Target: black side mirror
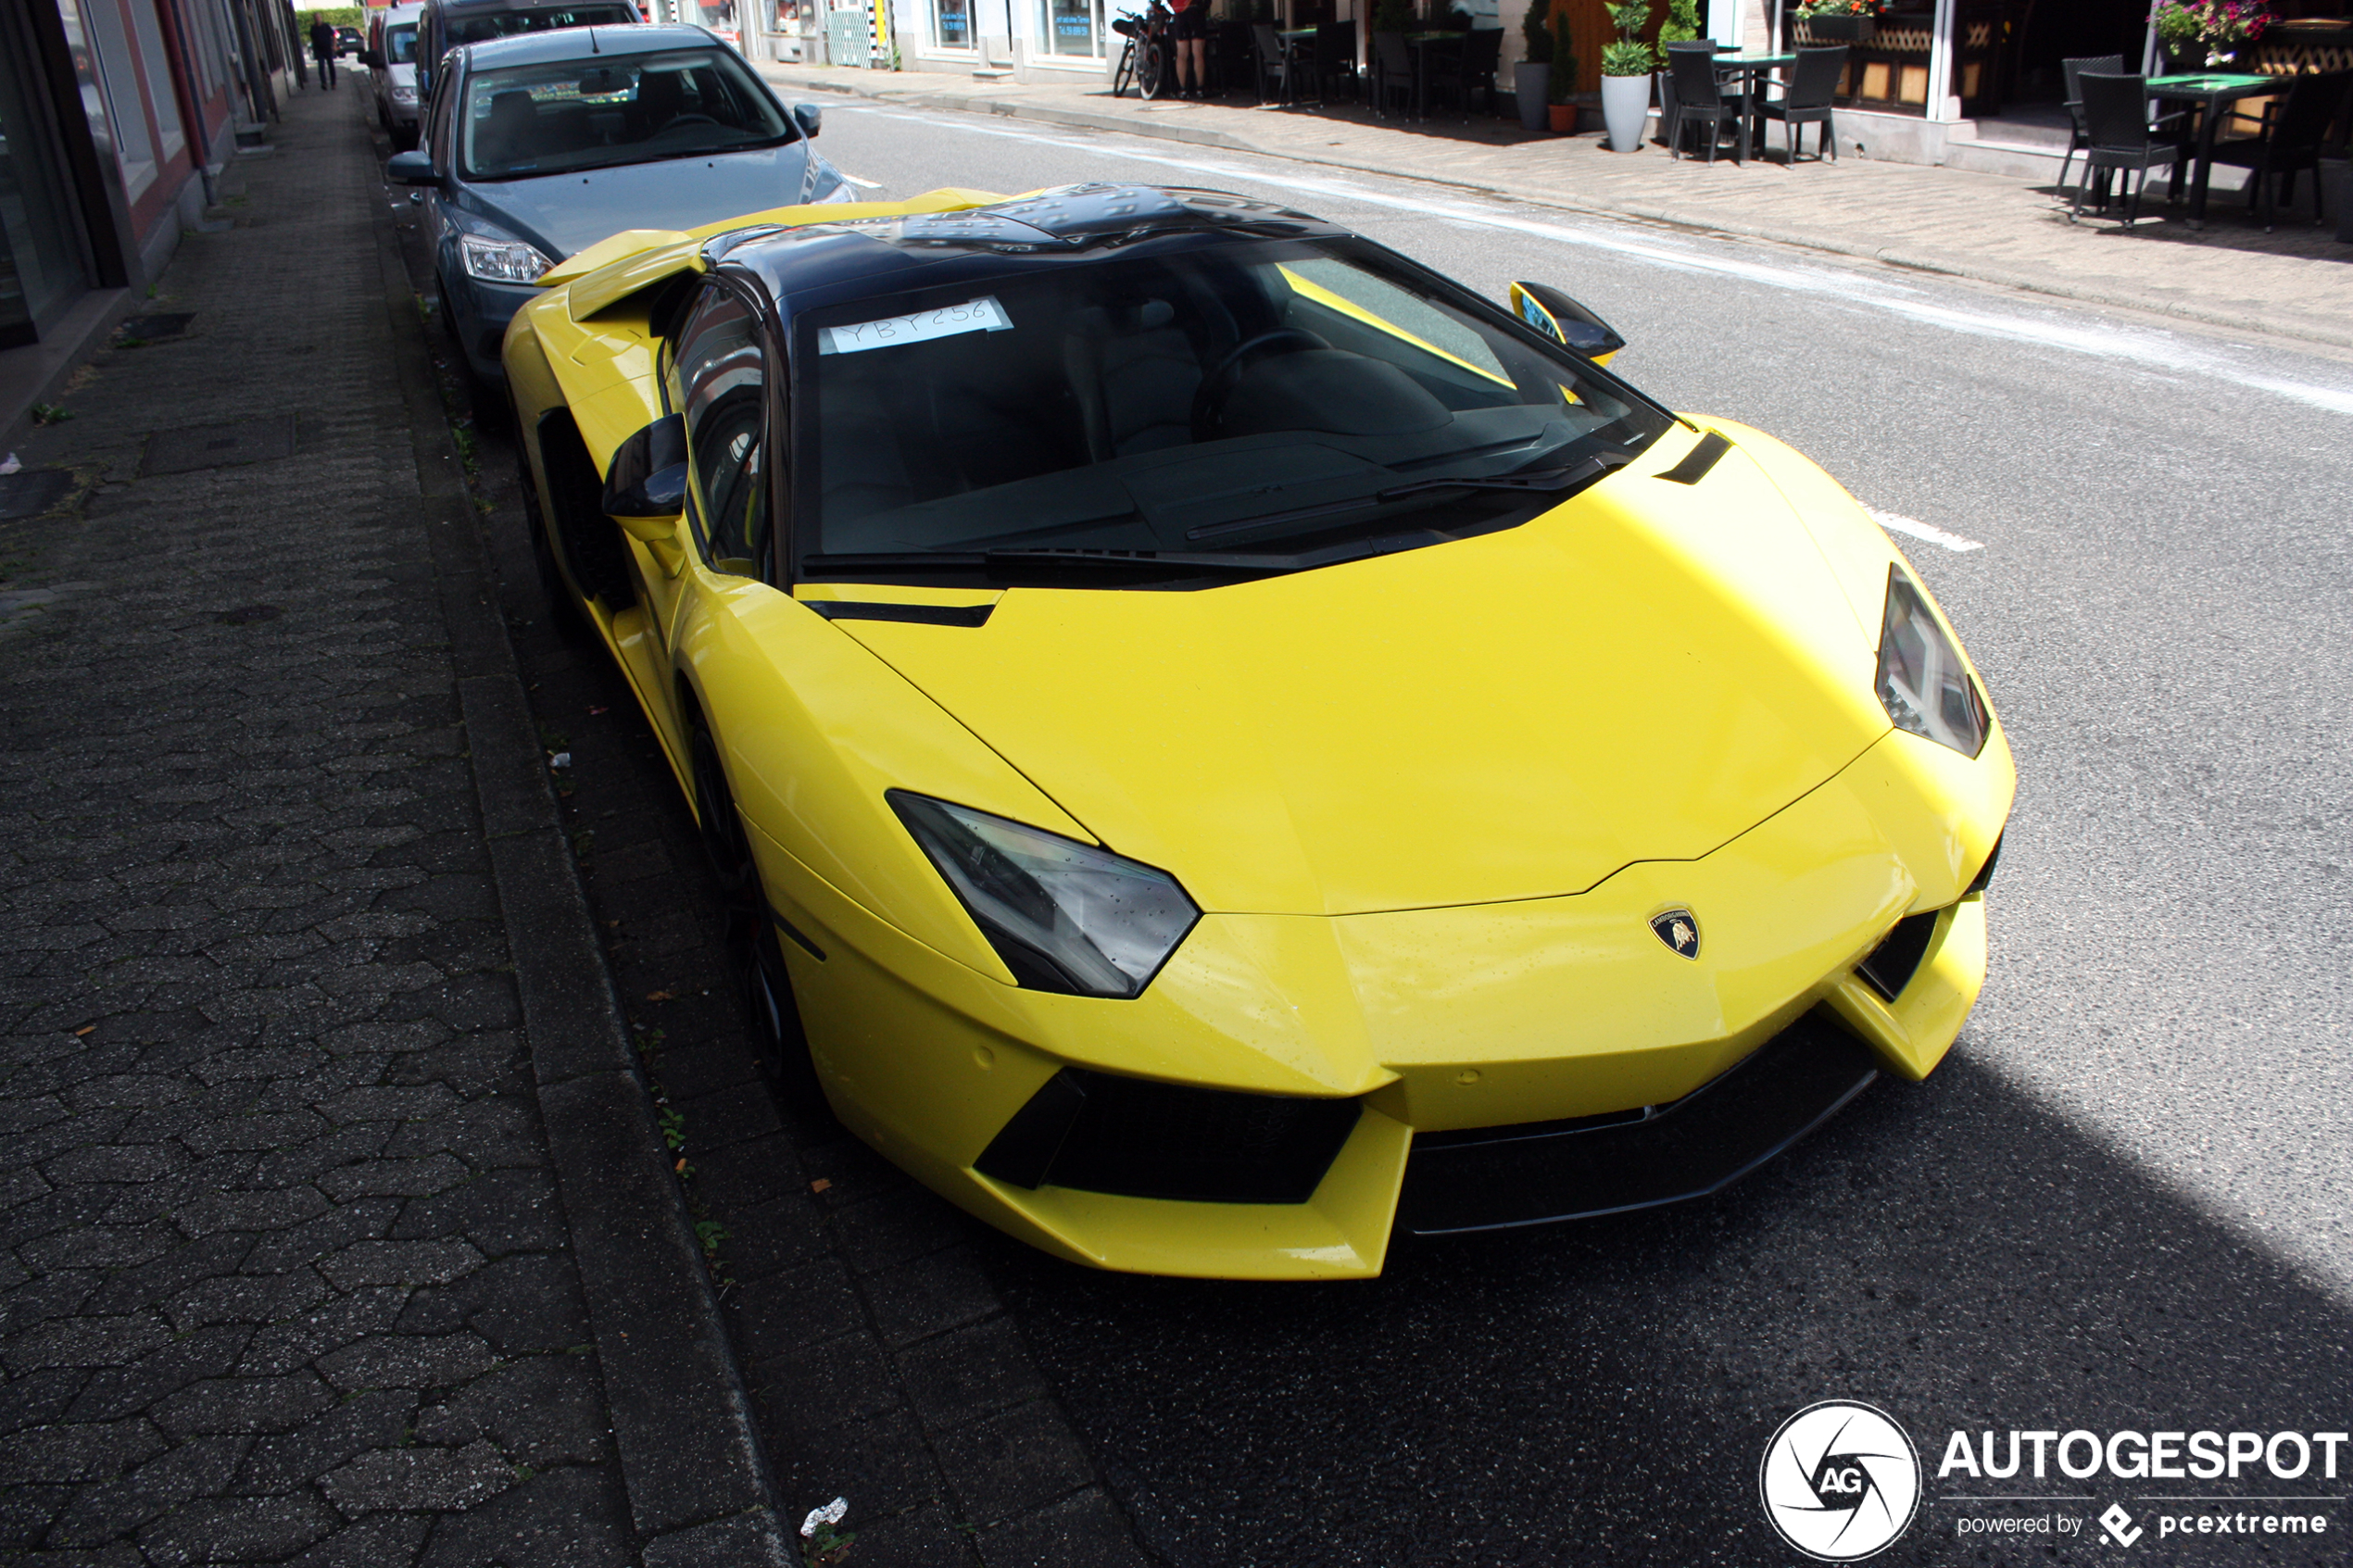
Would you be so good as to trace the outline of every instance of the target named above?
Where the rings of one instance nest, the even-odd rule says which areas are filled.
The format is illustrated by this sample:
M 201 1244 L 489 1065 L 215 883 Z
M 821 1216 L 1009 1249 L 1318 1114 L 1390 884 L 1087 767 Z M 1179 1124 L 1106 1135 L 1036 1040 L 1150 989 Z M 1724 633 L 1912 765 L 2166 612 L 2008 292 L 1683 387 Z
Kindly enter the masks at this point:
M 813 139 L 818 136 L 821 128 L 822 111 L 818 107 L 806 104 L 797 104 L 792 107 L 793 117 L 806 138 Z
M 381 51 L 370 48 L 359 51 L 359 57 L 362 64 L 371 69 L 385 69 L 384 57 Z
M 1588 358 L 1603 363 L 1626 345 L 1626 340 L 1598 316 L 1561 291 L 1541 284 L 1521 282 L 1511 285 L 1510 301 L 1514 314 L 1529 326 Z
M 430 154 L 421 149 L 395 153 L 386 164 L 386 177 L 391 183 L 414 186 L 429 186 L 437 183 Z
M 652 542 L 672 537 L 683 510 L 687 480 L 686 445 L 683 418 L 673 413 L 643 428 L 616 448 L 608 470 L 601 506 L 603 510 L 634 535 Z

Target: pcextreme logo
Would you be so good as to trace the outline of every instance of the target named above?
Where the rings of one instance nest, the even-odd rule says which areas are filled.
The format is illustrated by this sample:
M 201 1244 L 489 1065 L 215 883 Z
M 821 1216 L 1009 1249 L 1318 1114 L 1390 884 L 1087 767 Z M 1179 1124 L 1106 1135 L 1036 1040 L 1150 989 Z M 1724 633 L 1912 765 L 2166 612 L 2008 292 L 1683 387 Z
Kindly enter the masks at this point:
M 1910 1437 L 1884 1412 L 1857 1401 L 1828 1400 L 1806 1408 L 1786 1420 L 1768 1441 L 1759 1470 L 1760 1494 L 1767 1517 L 1788 1544 L 1806 1556 L 1821 1562 L 1848 1562 L 1872 1556 L 1897 1539 L 1910 1524 L 1921 1497 L 1921 1465 Z

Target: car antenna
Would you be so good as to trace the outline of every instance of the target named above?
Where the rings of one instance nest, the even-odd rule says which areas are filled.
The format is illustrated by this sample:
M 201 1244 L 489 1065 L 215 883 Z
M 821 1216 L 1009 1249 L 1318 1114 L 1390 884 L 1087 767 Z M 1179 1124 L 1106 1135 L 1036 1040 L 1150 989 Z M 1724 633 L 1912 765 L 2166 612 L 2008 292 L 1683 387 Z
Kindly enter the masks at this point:
M 601 51 L 597 39 L 596 29 L 592 26 L 588 30 L 592 52 L 592 56 L 600 55 Z

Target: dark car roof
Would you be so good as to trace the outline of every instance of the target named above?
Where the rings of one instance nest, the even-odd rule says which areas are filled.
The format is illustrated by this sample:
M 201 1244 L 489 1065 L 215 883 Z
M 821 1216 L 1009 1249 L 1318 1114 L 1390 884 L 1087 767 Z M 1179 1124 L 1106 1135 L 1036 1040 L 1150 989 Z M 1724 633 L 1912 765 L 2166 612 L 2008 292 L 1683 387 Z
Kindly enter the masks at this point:
M 1177 187 L 1091 183 L 1045 191 L 977 208 L 773 229 L 754 228 L 719 235 L 704 247 L 709 258 L 750 270 L 780 303 L 789 295 L 824 294 L 810 305 L 910 287 L 907 272 L 957 258 L 985 259 L 993 272 L 1025 265 L 1052 266 L 1097 251 L 1148 242 L 1346 236 L 1346 229 L 1285 207 L 1225 193 Z
M 681 24 L 634 24 L 569 28 L 519 34 L 462 46 L 467 58 L 475 69 L 527 65 L 600 56 L 627 56 L 684 47 L 725 47 L 722 41 L 699 27 Z

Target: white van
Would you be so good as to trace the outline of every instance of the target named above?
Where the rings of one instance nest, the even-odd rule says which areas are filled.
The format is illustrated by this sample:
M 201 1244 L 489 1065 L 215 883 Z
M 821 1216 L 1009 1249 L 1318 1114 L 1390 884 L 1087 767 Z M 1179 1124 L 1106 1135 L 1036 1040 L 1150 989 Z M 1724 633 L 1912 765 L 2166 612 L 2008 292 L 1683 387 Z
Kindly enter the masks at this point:
M 415 147 L 419 142 L 420 105 L 415 58 L 423 4 L 420 1 L 375 12 L 371 18 L 369 37 L 361 56 L 371 71 L 377 115 L 396 150 Z

